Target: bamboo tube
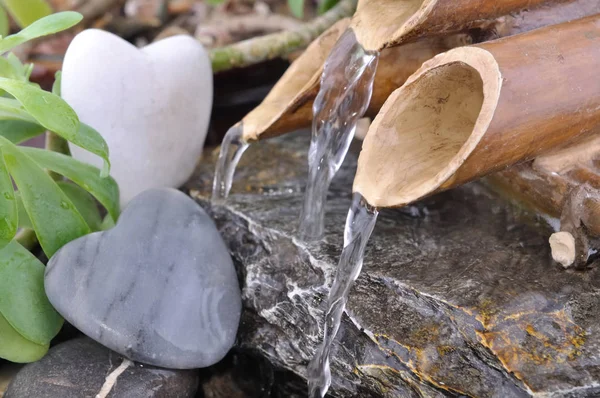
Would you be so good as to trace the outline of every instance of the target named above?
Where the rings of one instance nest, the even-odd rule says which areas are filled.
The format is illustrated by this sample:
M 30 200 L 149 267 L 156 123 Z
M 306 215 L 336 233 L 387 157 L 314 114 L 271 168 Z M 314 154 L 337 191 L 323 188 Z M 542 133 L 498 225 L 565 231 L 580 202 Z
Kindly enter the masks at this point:
M 600 2 L 592 0 L 571 0 L 558 3 L 554 2 L 545 3 L 536 8 L 523 11 L 479 24 L 477 31 L 425 38 L 404 45 L 383 50 L 378 65 L 373 94 L 367 115 L 375 116 L 389 95 L 398 88 L 427 60 L 438 54 L 453 48 L 469 44 L 474 40 L 478 42 L 509 36 L 546 26 L 600 13 Z M 320 79 L 324 62 L 335 43 L 350 23 L 350 18 L 338 21 L 307 48 L 303 54 L 294 62 L 260 105 L 243 118 L 241 122 L 244 140 L 248 142 L 276 136 L 302 128 L 310 127 L 312 120 L 312 105 L 320 87 Z
M 312 122 L 312 104 L 318 93 L 323 65 L 335 43 L 349 25 L 350 19 L 340 20 L 309 46 L 305 52 L 288 69 L 277 84 L 260 105 L 242 119 L 244 141 L 253 141 L 278 135 L 304 127 L 310 126 Z M 376 77 L 369 113 L 376 114 L 389 94 L 396 88 L 401 86 L 411 74 L 421 66 L 423 62 L 440 53 L 452 48 L 471 43 L 466 34 L 458 34 L 447 37 L 428 38 L 396 48 L 390 49 L 382 53 Z
M 436 192 L 448 189 L 529 159 L 587 133 L 600 126 L 600 81 L 597 76 L 597 69 L 600 64 L 600 14 L 584 19 L 549 27 L 497 41 L 451 50 L 428 61 L 400 88 L 391 95 L 372 124 L 363 144 L 353 189 L 362 194 L 371 205 L 379 207 L 400 207 Z
M 400 0 L 360 0 L 351 24 L 359 43 L 368 51 L 380 51 L 386 48 L 405 43 L 419 37 L 453 32 L 466 28 L 476 26 L 483 21 L 492 19 L 524 9 L 538 6 L 548 0 Z M 562 0 L 553 0 L 557 3 Z
M 344 18 L 333 25 L 308 46 L 304 53 L 291 65 L 260 105 L 243 118 L 242 122 L 243 128 L 243 137 L 245 141 L 256 141 L 258 137 L 265 138 L 276 132 L 289 132 L 299 125 L 310 125 L 310 120 L 312 113 L 311 106 L 312 102 L 307 106 L 307 98 L 315 98 L 319 88 L 319 80 L 323 65 L 331 49 L 350 23 L 350 18 Z

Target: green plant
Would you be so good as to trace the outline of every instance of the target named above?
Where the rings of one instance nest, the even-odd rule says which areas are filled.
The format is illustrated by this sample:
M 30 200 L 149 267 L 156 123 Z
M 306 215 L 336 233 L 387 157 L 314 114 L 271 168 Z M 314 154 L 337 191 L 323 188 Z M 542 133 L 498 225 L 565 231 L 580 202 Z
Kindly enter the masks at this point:
M 13 18 L 21 27 L 25 27 L 40 19 L 49 15 L 52 13 L 52 9 L 46 0 L 1 0 L 1 1 Z
M 292 14 L 297 18 L 303 19 L 304 15 L 304 8 L 305 0 L 287 0 L 288 6 Z M 319 15 L 323 14 L 338 4 L 340 0 L 319 0 L 317 10 Z M 217 5 L 221 4 L 225 0 L 205 0 L 208 4 L 213 5 Z
M 303 18 L 304 14 L 304 0 L 288 0 L 288 6 L 293 15 L 298 18 Z
M 305 0 L 288 0 L 288 6 L 293 15 L 298 18 L 304 18 L 304 8 Z M 318 5 L 317 11 L 319 15 L 323 14 L 335 6 L 341 0 L 319 0 Z
M 43 283 L 44 265 L 15 239 L 18 229 L 34 231 L 44 253 L 50 257 L 62 246 L 72 240 L 101 228 L 102 223 L 96 200 L 107 210 L 107 224 L 114 222 L 119 214 L 118 188 L 115 181 L 109 176 L 108 147 L 97 131 L 79 121 L 75 111 L 59 96 L 60 75 L 51 93 L 28 81 L 33 67 L 22 63 L 10 52 L 6 57 L 0 57 L 0 299 L 0 357 L 16 362 L 29 362 L 39 359 L 47 351 L 50 340 L 58 333 L 63 321 L 49 303 L 44 291 Z M 51 34 L 70 28 L 81 20 L 81 15 L 72 11 L 47 16 L 33 23 L 18 33 L 0 39 L 0 53 L 4 54 L 16 46 L 32 39 Z M 104 166 L 101 171 L 61 153 L 17 145 L 33 137 L 43 134 L 46 130 L 103 158 Z M 51 177 L 49 171 L 65 177 Z

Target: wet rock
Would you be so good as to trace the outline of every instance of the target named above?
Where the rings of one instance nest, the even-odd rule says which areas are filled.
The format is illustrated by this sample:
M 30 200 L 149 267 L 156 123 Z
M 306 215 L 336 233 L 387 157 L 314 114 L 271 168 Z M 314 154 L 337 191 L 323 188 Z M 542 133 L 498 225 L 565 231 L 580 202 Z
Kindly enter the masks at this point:
M 82 237 L 62 247 L 49 261 L 45 275 L 45 288 L 49 300 L 65 319 L 88 336 L 133 360 L 157 366 L 179 369 L 189 369 L 213 365 L 222 359 L 234 344 L 241 311 L 240 289 L 231 258 L 213 222 L 203 209 L 184 194 L 174 189 L 163 188 L 148 190 L 136 197 L 123 212 L 115 228 Z
M 600 370 L 600 300 L 600 273 L 596 267 L 583 272 L 565 270 L 551 261 L 547 239 L 552 231 L 540 219 L 500 200 L 481 185 L 473 184 L 429 198 L 408 208 L 382 211 L 367 250 L 363 271 L 351 293 L 347 309 L 333 349 L 331 395 L 338 397 L 415 397 L 426 396 L 527 397 L 534 393 L 562 397 L 593 397 L 599 394 Z M 208 202 L 214 154 L 208 153 L 188 187 L 192 196 L 210 210 L 233 255 L 243 286 L 244 311 L 238 339 L 240 346 L 260 353 L 273 364 L 305 378 L 306 367 L 320 340 L 325 300 L 342 247 L 344 222 L 351 200 L 351 186 L 358 152 L 352 151 L 332 185 L 327 204 L 326 235 L 320 243 L 306 244 L 294 239 L 307 171 L 306 161 L 309 133 L 299 133 L 252 145 L 241 160 L 230 199 L 225 206 L 212 208 Z
M 109 350 L 90 339 L 83 337 L 54 346 L 45 357 L 38 362 L 27 365 L 18 373 L 9 386 L 4 398 L 94 398 L 100 391 L 105 382 L 105 378 L 121 364 L 123 359 L 120 355 Z M 190 398 L 195 396 L 198 385 L 198 372 L 193 370 L 168 370 L 134 363 L 121 374 L 107 397 L 112 398 Z
M 201 384 L 201 388 L 204 398 L 240 398 L 259 397 L 282 398 L 306 398 L 305 381 L 291 372 L 275 367 L 267 360 L 248 351 L 235 350 L 217 365 L 204 370 Z

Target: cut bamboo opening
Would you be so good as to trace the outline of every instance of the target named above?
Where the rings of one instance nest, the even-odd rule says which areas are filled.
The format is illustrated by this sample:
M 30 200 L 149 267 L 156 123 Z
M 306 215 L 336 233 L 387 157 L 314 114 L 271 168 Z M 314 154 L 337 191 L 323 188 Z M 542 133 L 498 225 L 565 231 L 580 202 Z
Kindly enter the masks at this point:
M 243 130 L 243 137 L 245 141 L 254 141 L 258 139 L 280 134 L 293 130 L 298 126 L 309 126 L 312 118 L 312 103 L 319 90 L 319 81 L 325 61 L 335 43 L 350 24 L 350 19 L 346 18 L 337 22 L 310 44 L 302 55 L 294 61 L 260 105 L 243 118 L 242 122 Z
M 253 141 L 283 134 L 301 128 L 310 126 L 312 122 L 312 104 L 318 93 L 320 86 L 320 80 L 326 58 L 336 42 L 349 25 L 350 19 L 340 20 L 307 48 L 307 49 L 289 68 L 260 105 L 242 119 L 244 141 Z M 392 91 L 397 88 L 428 59 L 449 49 L 471 43 L 467 34 L 456 34 L 446 37 L 426 38 L 407 45 L 386 50 L 381 55 L 374 84 L 373 94 L 368 114 L 375 115 Z
M 531 159 L 576 137 L 584 135 L 600 125 L 600 80 L 597 76 L 597 69 L 600 64 L 600 14 L 580 20 L 545 28 L 493 42 L 451 50 L 428 61 L 400 88 L 391 95 L 372 124 L 363 144 L 353 190 L 362 194 L 371 205 L 381 207 L 399 207 L 439 191 L 451 188 L 525 160 Z
M 312 120 L 312 104 L 319 90 L 321 74 L 325 60 L 337 40 L 350 25 L 351 21 L 347 18 L 336 23 L 311 44 L 305 51 L 290 67 L 261 104 L 243 118 L 242 125 L 244 140 L 249 142 L 280 135 L 302 128 L 310 127 Z M 465 32 L 443 36 L 428 37 L 396 47 L 388 48 L 382 51 L 378 65 L 373 94 L 366 116 L 375 116 L 391 93 L 398 88 L 427 60 L 438 54 L 456 47 L 472 44 L 473 38 L 470 33 Z M 537 7 L 490 21 L 478 21 L 475 40 L 480 41 L 509 36 L 553 24 L 557 24 L 595 14 L 600 12 L 600 2 L 585 0 L 571 0 L 558 3 L 550 1 Z

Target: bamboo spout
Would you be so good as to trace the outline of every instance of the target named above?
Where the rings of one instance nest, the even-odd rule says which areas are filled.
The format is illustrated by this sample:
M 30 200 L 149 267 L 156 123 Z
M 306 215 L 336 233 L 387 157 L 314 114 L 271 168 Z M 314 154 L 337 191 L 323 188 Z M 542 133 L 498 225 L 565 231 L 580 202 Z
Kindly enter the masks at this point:
M 336 42 L 350 24 L 350 18 L 339 21 L 316 40 L 306 50 L 290 67 L 261 104 L 242 119 L 244 141 L 254 141 L 280 135 L 296 129 L 310 126 L 312 122 L 312 104 L 319 90 L 321 76 L 326 58 Z M 410 75 L 416 71 L 425 61 L 440 53 L 452 48 L 472 43 L 468 34 L 456 34 L 446 37 L 426 38 L 400 47 L 388 49 L 382 53 L 374 85 L 373 97 L 367 114 L 375 115 L 391 92 L 402 85 Z
M 320 78 L 325 60 L 337 40 L 350 25 L 351 21 L 347 18 L 339 21 L 325 32 L 307 48 L 303 54 L 294 62 L 260 105 L 244 117 L 242 124 L 244 141 L 254 141 L 284 134 L 297 129 L 310 127 L 312 120 L 312 105 L 320 86 Z M 391 93 L 398 88 L 427 60 L 438 54 L 453 48 L 470 44 L 474 39 L 470 32 L 464 32 L 451 35 L 428 37 L 413 42 L 382 50 L 374 83 L 373 95 L 366 115 L 375 116 Z M 595 14 L 600 12 L 600 2 L 587 0 L 569 0 L 556 3 L 551 1 L 544 3 L 538 7 L 502 17 L 479 26 L 475 40 L 482 41 L 513 35 L 553 24 L 557 24 Z
M 309 126 L 312 116 L 312 103 L 319 90 L 319 81 L 325 60 L 335 43 L 350 24 L 350 18 L 345 18 L 335 23 L 312 43 L 305 51 L 288 69 L 260 105 L 243 118 L 242 122 L 243 130 L 243 137 L 245 141 L 254 141 L 271 136 L 277 132 L 281 134 L 293 130 L 299 126 Z
M 362 194 L 371 205 L 382 207 L 396 207 L 405 205 L 433 193 L 451 188 L 525 160 L 531 159 L 576 137 L 585 135 L 600 125 L 600 80 L 597 76 L 597 68 L 600 63 L 600 14 L 580 20 L 541 29 L 529 33 L 474 46 L 459 48 L 437 56 L 423 65 L 405 84 L 391 95 L 372 124 L 363 144 L 353 190 Z
M 549 0 L 501 0 L 497 1 L 481 0 L 360 0 L 351 24 L 358 41 L 367 51 L 380 51 L 386 48 L 407 42 L 419 37 L 435 34 L 441 34 L 458 31 L 504 15 L 541 4 Z M 553 0 L 556 4 L 562 0 Z

